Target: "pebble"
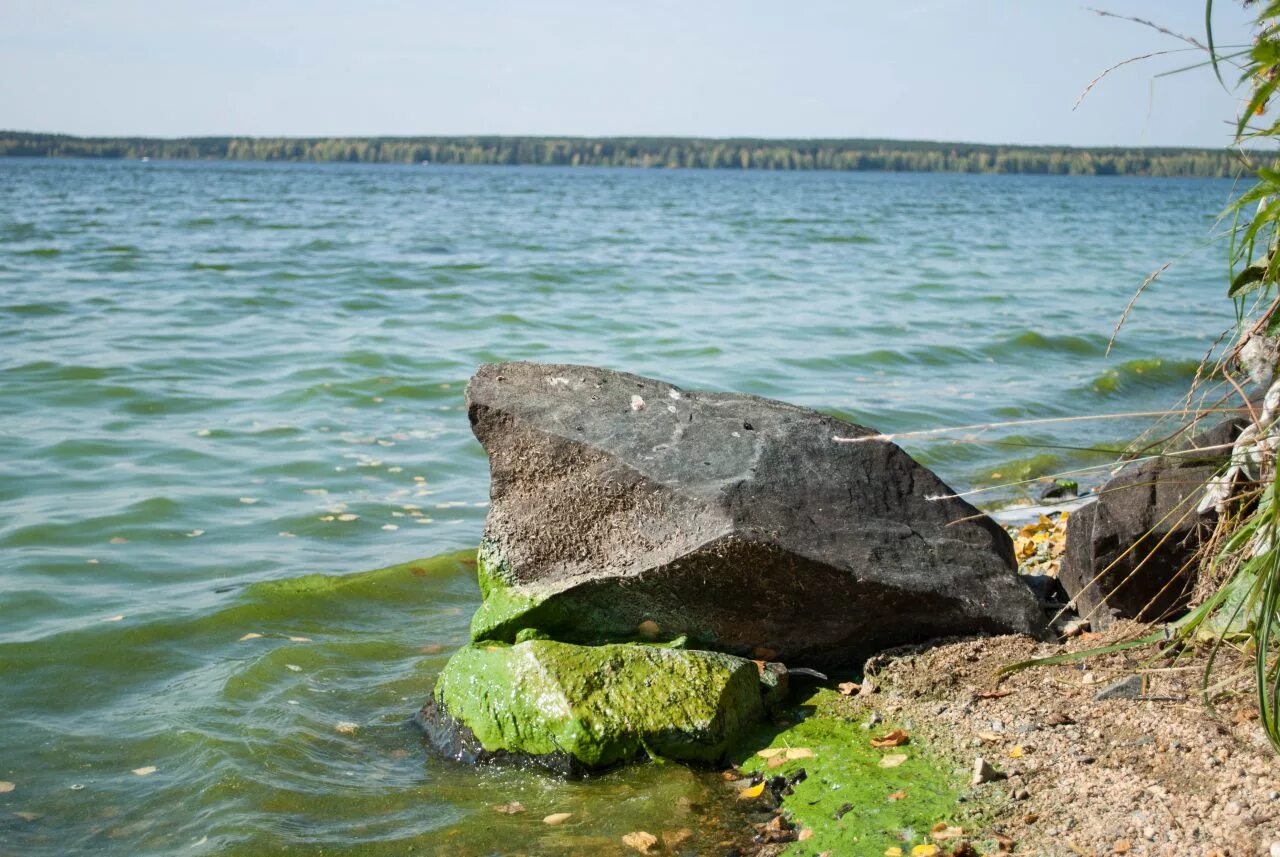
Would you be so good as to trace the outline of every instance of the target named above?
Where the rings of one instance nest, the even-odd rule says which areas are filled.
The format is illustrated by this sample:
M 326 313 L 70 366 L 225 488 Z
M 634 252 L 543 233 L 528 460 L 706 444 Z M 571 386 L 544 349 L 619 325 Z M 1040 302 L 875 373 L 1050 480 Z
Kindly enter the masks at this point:
M 1006 774 L 998 771 L 987 762 L 980 756 L 975 757 L 973 776 L 971 781 L 972 785 L 979 785 L 997 780 L 1006 778 Z
M 1137 699 L 1143 695 L 1144 687 L 1143 677 L 1139 675 L 1131 675 L 1116 681 L 1101 690 L 1093 697 L 1097 700 L 1124 699 Z

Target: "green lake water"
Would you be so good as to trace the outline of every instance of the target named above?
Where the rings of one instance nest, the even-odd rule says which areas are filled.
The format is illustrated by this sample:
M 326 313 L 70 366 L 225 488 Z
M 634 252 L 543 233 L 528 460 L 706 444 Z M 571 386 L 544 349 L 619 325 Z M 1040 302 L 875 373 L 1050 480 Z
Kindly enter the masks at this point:
M 1208 242 L 1229 182 L 1055 177 L 96 162 L 0 161 L 0 782 L 0 855 L 619 853 L 624 832 L 692 827 L 691 854 L 714 849 L 736 819 L 716 773 L 647 764 L 577 783 L 522 769 L 471 770 L 432 757 L 408 721 L 451 651 L 462 643 L 479 595 L 467 554 L 481 534 L 488 488 L 485 458 L 468 429 L 462 389 L 478 362 L 518 358 L 603 364 L 695 387 L 740 390 L 822 408 L 884 431 L 1168 406 L 1184 391 L 1198 360 L 1233 316 L 1224 294 L 1225 248 Z M 1131 438 L 1138 420 L 986 433 L 999 444 L 923 440 L 904 444 L 958 489 L 1097 462 L 1074 448 Z M 1177 261 L 1137 306 L 1115 350 L 1103 355 L 1113 324 L 1143 277 L 1168 260 Z M 528 812 L 501 816 L 491 806 L 519 800 Z M 575 813 L 563 826 L 541 823 L 550 812 Z

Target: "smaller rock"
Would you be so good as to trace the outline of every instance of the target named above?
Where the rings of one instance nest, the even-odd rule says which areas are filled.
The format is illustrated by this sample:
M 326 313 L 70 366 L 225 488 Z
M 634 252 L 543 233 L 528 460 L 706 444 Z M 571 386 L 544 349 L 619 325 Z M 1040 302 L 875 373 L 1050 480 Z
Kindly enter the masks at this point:
M 1065 499 L 1078 497 L 1079 491 L 1079 485 L 1076 480 L 1066 479 L 1056 479 L 1040 493 L 1040 500 Z
M 1014 790 L 1011 794 L 1012 799 L 1018 801 L 1023 801 L 1030 798 L 1030 793 L 1026 788 Z
M 974 771 L 971 784 L 975 786 L 1007 778 L 1006 774 L 997 770 L 984 759 L 980 756 L 975 758 Z
M 1126 699 L 1137 699 L 1143 695 L 1145 682 L 1141 675 L 1131 675 L 1117 681 L 1100 690 L 1095 696 L 1095 700 Z

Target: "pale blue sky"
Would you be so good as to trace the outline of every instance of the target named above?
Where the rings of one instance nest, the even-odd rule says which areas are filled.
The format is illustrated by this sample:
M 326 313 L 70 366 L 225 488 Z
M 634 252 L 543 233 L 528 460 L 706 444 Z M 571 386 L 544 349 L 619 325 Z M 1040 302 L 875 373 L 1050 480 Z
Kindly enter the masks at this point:
M 1074 113 L 1071 105 L 1090 80 L 1107 67 L 1130 56 L 1183 45 L 1131 22 L 1101 18 L 1076 0 L 802 0 L 793 3 L 698 0 L 498 2 L 494 0 L 220 0 L 0 0 L 0 128 L 105 135 L 322 135 L 513 134 L 879 137 L 1083 145 L 1223 145 L 1237 104 L 1204 69 L 1152 82 L 1153 73 L 1197 60 L 1190 52 L 1127 66 L 1110 75 Z M 1093 0 L 1101 9 L 1145 17 L 1202 39 L 1204 0 Z M 1246 17 L 1235 2 L 1218 0 L 1215 33 L 1220 42 L 1241 41 Z

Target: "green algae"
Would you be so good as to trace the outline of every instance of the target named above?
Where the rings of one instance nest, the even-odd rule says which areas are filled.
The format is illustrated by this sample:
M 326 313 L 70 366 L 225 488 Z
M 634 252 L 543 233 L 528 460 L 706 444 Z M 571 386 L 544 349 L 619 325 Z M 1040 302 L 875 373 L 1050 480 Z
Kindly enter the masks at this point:
M 473 616 L 470 629 L 472 641 L 517 642 L 532 629 L 545 636 L 562 641 L 590 645 L 686 638 L 692 648 L 716 650 L 715 637 L 708 629 L 689 626 L 688 617 L 669 607 L 665 608 L 644 599 L 642 592 L 632 590 L 628 599 L 619 599 L 615 586 L 593 587 L 589 585 L 560 590 L 553 587 L 517 583 L 497 545 L 484 540 L 476 552 L 477 579 L 484 600 Z M 647 620 L 657 626 L 657 632 L 651 636 L 641 634 L 638 627 Z
M 471 623 L 471 637 L 473 641 L 491 640 L 505 642 L 514 642 L 520 632 L 527 628 L 536 628 L 548 634 L 557 627 L 564 624 L 568 617 L 554 615 L 554 605 L 545 605 L 544 598 L 517 590 L 515 582 L 500 551 L 493 543 L 486 540 L 481 543 L 476 553 L 477 578 L 483 601 L 473 616 Z
M 798 857 L 827 853 L 845 855 L 880 855 L 894 845 L 909 854 L 912 846 L 928 842 L 930 829 L 940 821 L 972 829 L 976 810 L 971 804 L 962 814 L 963 773 L 932 752 L 912 742 L 900 747 L 878 749 L 871 747 L 870 739 L 891 729 L 893 724 L 881 724 L 873 731 L 862 728 L 867 712 L 855 702 L 829 689 L 816 690 L 792 712 L 795 723 L 784 729 L 761 729 L 736 757 L 743 771 L 790 778 L 802 769 L 806 775 L 783 800 L 782 810 L 798 828 L 813 831 L 809 839 L 792 843 L 784 853 Z M 814 756 L 794 759 L 773 768 L 756 752 L 768 748 L 808 748 Z M 883 757 L 902 754 L 907 759 L 895 767 L 880 767 Z
M 602 768 L 643 755 L 707 762 L 723 759 L 764 716 L 764 702 L 759 672 L 754 662 L 717 653 L 632 644 L 587 647 L 536 638 L 510 646 L 496 643 L 471 644 L 457 651 L 439 677 L 434 698 L 451 717 L 468 727 L 487 753 L 511 752 L 536 756 L 568 756 L 586 768 Z

